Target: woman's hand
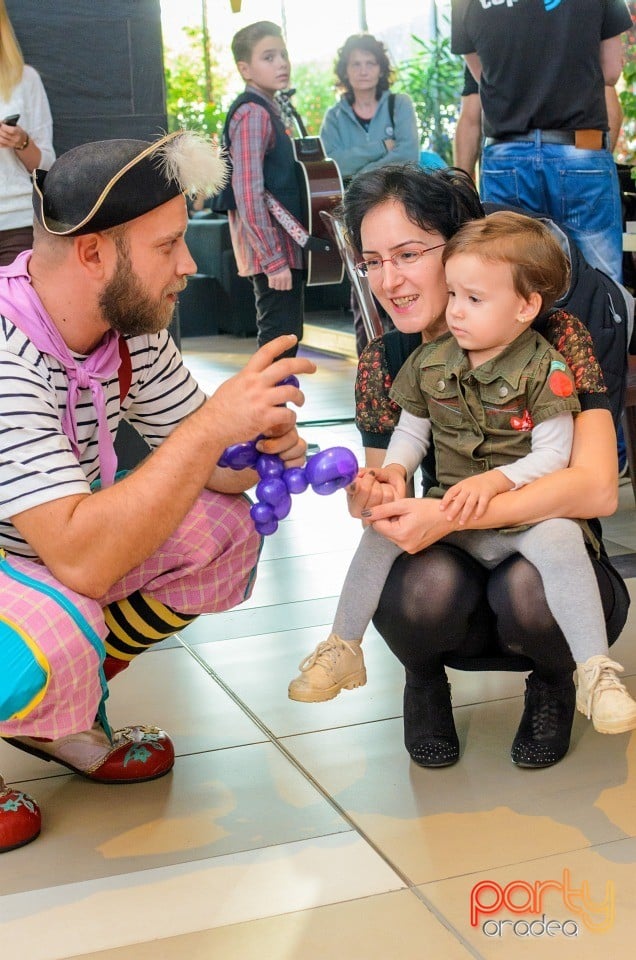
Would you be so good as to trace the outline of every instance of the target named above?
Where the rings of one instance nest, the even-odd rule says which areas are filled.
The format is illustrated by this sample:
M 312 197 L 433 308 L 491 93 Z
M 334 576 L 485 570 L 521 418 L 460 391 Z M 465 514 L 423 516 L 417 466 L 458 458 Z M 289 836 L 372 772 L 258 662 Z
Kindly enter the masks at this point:
M 21 127 L 7 124 L 0 122 L 0 148 L 5 148 L 14 149 L 20 148 L 27 138 L 26 132 Z
M 362 513 L 363 520 L 374 527 L 376 532 L 390 540 L 407 553 L 414 554 L 426 548 L 458 528 L 459 523 L 448 521 L 440 510 L 440 501 L 432 498 L 406 498 L 395 502 L 380 505 L 365 509 Z

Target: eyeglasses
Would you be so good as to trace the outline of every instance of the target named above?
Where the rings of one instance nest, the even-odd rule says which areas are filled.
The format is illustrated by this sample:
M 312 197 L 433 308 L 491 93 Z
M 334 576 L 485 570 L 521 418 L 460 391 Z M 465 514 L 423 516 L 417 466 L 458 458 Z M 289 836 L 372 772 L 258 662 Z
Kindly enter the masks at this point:
M 370 258 L 355 264 L 356 273 L 361 277 L 367 277 L 369 273 L 375 273 L 382 269 L 383 264 L 390 261 L 396 270 L 400 271 L 404 271 L 417 264 L 422 257 L 427 253 L 445 246 L 445 242 L 428 248 L 406 248 L 388 258 L 383 259 L 378 257 Z

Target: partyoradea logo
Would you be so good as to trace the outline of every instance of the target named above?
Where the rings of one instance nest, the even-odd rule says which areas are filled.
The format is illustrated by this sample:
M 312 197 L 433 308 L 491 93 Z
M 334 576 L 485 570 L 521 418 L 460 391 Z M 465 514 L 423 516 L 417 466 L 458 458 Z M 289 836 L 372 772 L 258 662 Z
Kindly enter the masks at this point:
M 511 934 L 518 937 L 578 937 L 582 926 L 592 933 L 605 933 L 613 926 L 615 915 L 614 884 L 610 881 L 606 882 L 604 899 L 593 900 L 588 880 L 582 881 L 579 887 L 573 886 L 570 870 L 564 867 L 562 880 L 512 881 L 504 886 L 492 880 L 483 880 L 473 886 L 470 893 L 470 923 L 472 927 L 480 926 L 484 935 L 493 938 Z M 573 915 L 565 920 L 549 919 L 548 910 L 557 901 Z M 511 918 L 505 914 L 512 914 L 516 919 Z

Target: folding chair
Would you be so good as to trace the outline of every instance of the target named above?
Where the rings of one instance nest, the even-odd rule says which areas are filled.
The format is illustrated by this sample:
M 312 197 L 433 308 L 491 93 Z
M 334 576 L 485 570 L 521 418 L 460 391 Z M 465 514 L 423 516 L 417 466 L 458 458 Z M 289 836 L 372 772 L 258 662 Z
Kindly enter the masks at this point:
M 339 219 L 327 211 L 320 211 L 320 215 L 334 239 L 360 307 L 365 331 L 369 341 L 383 334 L 384 330 L 373 296 L 369 288 L 367 279 L 359 276 L 355 269 L 355 254 L 346 237 L 342 223 Z

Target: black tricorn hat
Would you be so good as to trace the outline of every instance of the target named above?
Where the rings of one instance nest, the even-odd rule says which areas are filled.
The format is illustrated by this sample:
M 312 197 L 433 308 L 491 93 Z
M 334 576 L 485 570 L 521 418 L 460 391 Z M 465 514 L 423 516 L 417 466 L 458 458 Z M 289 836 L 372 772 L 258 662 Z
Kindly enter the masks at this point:
M 47 171 L 38 169 L 33 174 L 33 205 L 36 219 L 48 233 L 63 236 L 74 236 L 106 230 L 130 221 L 185 193 L 209 196 L 219 191 L 228 178 L 228 168 L 217 146 L 208 139 L 192 131 L 178 131 L 152 142 L 130 139 L 113 139 L 82 144 L 62 154 Z

